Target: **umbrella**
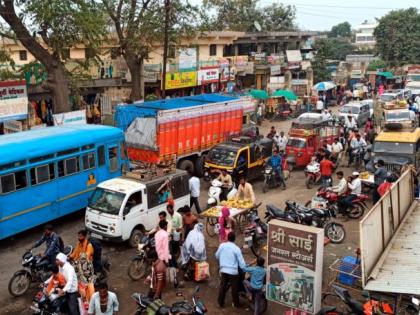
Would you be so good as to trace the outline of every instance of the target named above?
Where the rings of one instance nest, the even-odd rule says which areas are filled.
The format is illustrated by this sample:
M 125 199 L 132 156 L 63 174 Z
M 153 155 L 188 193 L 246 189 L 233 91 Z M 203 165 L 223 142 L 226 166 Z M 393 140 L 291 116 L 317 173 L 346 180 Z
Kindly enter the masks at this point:
M 320 82 L 314 85 L 313 88 L 314 90 L 319 91 L 324 91 L 332 89 L 336 87 L 336 86 L 333 82 L 329 81 L 325 82 Z
M 393 73 L 391 72 L 386 71 L 384 72 L 377 72 L 376 75 L 378 76 L 382 76 L 388 79 L 388 78 L 392 78 L 393 77 Z
M 277 90 L 270 96 L 275 97 L 284 97 L 289 100 L 296 100 L 297 98 L 297 96 L 292 92 L 294 91 L 284 90 Z
M 268 93 L 264 90 L 253 89 L 255 90 L 251 90 L 250 93 L 251 96 L 257 99 L 265 99 L 269 98 L 269 97 Z

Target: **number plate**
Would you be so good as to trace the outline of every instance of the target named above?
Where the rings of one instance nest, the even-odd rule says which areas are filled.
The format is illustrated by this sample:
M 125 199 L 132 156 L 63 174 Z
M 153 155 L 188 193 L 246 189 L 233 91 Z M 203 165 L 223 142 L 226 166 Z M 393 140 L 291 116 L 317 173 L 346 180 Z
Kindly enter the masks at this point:
M 252 240 L 252 236 L 247 236 L 244 238 L 245 242 L 253 241 Z
M 95 233 L 91 233 L 91 237 L 98 238 L 96 239 L 101 239 L 102 241 L 103 237 L 104 236 Z

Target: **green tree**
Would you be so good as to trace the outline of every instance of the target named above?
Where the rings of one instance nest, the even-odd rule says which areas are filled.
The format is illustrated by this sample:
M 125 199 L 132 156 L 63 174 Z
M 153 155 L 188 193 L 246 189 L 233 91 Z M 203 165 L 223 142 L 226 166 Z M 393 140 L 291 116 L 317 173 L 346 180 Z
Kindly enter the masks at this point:
M 350 23 L 346 21 L 346 22 L 341 23 L 336 25 L 331 28 L 331 30 L 328 35 L 330 37 L 335 37 L 333 38 L 342 37 L 347 38 L 351 37 L 352 33 L 351 31 L 351 27 Z
M 6 24 L 1 35 L 9 37 L 11 33 L 15 39 L 19 40 L 22 44 L 40 63 L 44 65 L 48 74 L 48 78 L 43 87 L 50 91 L 54 99 L 55 113 L 65 112 L 71 109 L 69 102 L 70 91 L 68 73 L 65 67 L 65 62 L 68 58 L 68 49 L 78 44 L 83 44 L 94 51 L 105 33 L 104 21 L 102 12 L 95 1 L 71 0 L 64 1 L 60 0 L 0 0 L 0 15 Z
M 390 66 L 397 66 L 412 63 L 418 63 L 420 60 L 420 16 L 419 11 L 415 8 L 409 8 L 400 10 L 392 11 L 378 20 L 379 24 L 375 29 L 374 34 L 376 41 L 376 50 L 385 62 Z
M 370 71 L 377 71 L 379 69 L 385 69 L 387 66 L 386 62 L 381 59 L 376 59 L 372 61 L 371 61 L 368 66 L 367 70 Z
M 126 61 L 131 77 L 131 89 L 130 100 L 135 100 L 144 99 L 144 63 L 157 43 L 162 43 L 164 39 L 164 30 L 165 10 L 163 1 L 155 0 L 143 0 L 139 1 L 127 0 L 101 0 L 114 26 L 117 38 L 120 53 Z M 169 15 L 169 41 L 172 46 L 180 44 L 181 40 L 186 39 L 200 29 L 203 18 L 203 14 L 198 7 L 194 6 L 183 0 L 173 0 L 170 2 Z
M 315 49 L 318 50 L 318 48 L 322 49 L 323 53 L 322 54 L 326 59 L 333 60 L 338 60 L 342 61 L 346 59 L 346 56 L 354 52 L 354 47 L 350 42 L 345 39 L 337 38 L 326 38 L 324 39 L 320 39 L 316 41 L 315 45 Z
M 316 51 L 315 57 L 312 63 L 313 72 L 314 78 L 314 82 L 326 81 L 330 80 L 330 75 L 327 69 L 327 61 L 328 57 L 332 54 L 331 52 L 331 48 L 327 40 L 316 40 L 314 47 Z

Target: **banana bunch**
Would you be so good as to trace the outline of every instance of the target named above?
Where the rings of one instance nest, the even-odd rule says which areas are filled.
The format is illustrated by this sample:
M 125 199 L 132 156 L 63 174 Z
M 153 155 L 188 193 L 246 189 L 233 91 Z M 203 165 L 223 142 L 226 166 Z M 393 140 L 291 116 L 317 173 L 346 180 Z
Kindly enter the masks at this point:
M 209 217 L 219 217 L 221 212 L 220 213 L 220 209 L 217 207 L 213 207 L 203 212 L 203 215 Z
M 248 199 L 242 200 L 236 199 L 232 199 L 227 201 L 222 201 L 221 204 L 222 206 L 226 206 L 232 208 L 244 209 L 248 209 L 252 208 L 253 204 L 254 203 L 250 200 Z
M 362 179 L 368 179 L 370 175 L 369 172 L 365 171 L 367 172 L 364 172 L 360 173 L 359 178 Z

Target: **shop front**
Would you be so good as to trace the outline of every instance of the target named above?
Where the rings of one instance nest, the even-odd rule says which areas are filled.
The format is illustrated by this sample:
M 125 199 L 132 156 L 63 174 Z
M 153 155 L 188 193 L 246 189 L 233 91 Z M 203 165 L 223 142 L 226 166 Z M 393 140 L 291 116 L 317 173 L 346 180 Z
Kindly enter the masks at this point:
M 8 81 L 0 82 L 0 127 L 1 125 L 0 134 L 18 132 L 27 129 L 28 124 L 27 120 L 28 116 L 28 102 L 26 81 Z

